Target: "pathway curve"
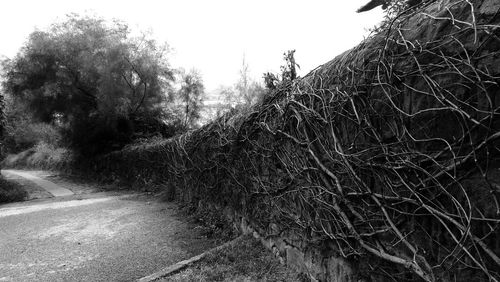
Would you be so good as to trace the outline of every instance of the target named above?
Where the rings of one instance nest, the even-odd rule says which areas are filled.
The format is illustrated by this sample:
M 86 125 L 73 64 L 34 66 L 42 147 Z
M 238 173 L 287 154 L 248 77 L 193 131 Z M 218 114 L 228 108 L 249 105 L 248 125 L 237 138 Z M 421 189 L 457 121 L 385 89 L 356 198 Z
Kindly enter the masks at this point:
M 176 204 L 163 202 L 150 195 L 142 193 L 136 194 L 117 192 L 99 192 L 10 204 L 0 205 L 0 281 L 132 281 L 160 270 L 167 266 L 191 257 L 215 246 L 215 242 L 205 238 L 194 224 L 188 223 L 180 213 Z M 34 182 L 47 184 L 47 180 L 30 177 Z M 19 170 L 16 174 L 28 176 L 35 174 Z
M 51 194 L 56 197 L 74 195 L 74 193 L 70 190 L 62 187 L 54 183 L 41 178 L 32 174 L 28 172 L 17 170 L 2 170 L 2 174 L 8 177 L 11 174 L 19 176 L 31 181 Z

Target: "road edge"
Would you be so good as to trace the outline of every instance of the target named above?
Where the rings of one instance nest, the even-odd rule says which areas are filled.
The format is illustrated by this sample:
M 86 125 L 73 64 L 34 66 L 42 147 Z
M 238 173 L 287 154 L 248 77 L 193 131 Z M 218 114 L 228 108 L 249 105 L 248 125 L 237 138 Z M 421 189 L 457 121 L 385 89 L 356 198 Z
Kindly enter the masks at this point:
M 241 240 L 246 236 L 242 235 L 234 239 L 219 246 L 213 248 L 198 255 L 185 260 L 179 262 L 164 268 L 159 271 L 147 276 L 141 278 L 135 281 L 140 282 L 152 282 L 172 274 L 183 269 L 192 264 L 202 259 L 209 254 L 216 252 L 227 247 L 233 246 L 241 241 Z

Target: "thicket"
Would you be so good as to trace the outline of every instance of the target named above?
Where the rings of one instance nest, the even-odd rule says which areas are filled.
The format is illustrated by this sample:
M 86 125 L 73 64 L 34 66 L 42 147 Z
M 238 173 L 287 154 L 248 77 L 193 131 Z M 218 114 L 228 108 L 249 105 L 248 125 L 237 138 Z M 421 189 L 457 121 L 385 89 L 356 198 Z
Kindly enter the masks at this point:
M 26 199 L 28 195 L 27 193 L 20 184 L 6 180 L 3 176 L 0 176 L 0 204 L 12 202 L 25 200 Z
M 4 203 L 24 200 L 27 196 L 27 192 L 18 184 L 8 181 L 0 174 L 0 204 Z M 4 156 L 3 148 L 2 144 L 4 137 L 6 123 L 6 103 L 5 98 L 0 92 L 0 157 Z

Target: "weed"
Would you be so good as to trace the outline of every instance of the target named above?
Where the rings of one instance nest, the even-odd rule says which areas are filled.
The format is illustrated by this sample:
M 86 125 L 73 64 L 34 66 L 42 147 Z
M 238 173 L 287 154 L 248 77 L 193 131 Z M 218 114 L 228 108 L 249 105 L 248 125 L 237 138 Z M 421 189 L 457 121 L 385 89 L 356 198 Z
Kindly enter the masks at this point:
M 18 201 L 22 201 L 27 198 L 28 194 L 22 187 L 22 186 L 16 183 L 8 181 L 2 177 L 0 177 L 0 203 L 5 203 Z
M 228 247 L 210 254 L 203 259 L 187 269 L 171 276 L 167 277 L 160 281 L 166 282 L 183 281 L 293 281 L 303 281 L 300 275 L 280 264 L 271 252 L 263 247 L 259 241 L 250 236 L 248 236 L 237 245 L 232 245 Z

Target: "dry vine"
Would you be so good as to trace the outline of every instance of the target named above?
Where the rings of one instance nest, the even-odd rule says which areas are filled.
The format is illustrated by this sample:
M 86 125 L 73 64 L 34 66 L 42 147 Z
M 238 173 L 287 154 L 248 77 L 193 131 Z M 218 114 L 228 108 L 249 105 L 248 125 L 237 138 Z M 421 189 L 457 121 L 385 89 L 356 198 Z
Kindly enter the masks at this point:
M 477 20 L 474 16 L 480 4 L 467 1 L 454 1 L 446 7 L 445 13 L 421 15 L 433 19 L 433 24 L 448 31 L 435 41 L 419 42 L 409 29 L 408 19 L 420 20 L 411 16 L 398 20 L 385 38 L 385 49 L 376 55 L 364 53 L 369 47 L 362 46 L 335 62 L 334 71 L 330 68 L 328 74 L 311 74 L 302 84 L 290 90 L 291 96 L 284 105 L 274 107 L 285 109 L 278 126 L 271 130 L 274 135 L 282 135 L 297 147 L 303 148 L 301 155 L 289 150 L 278 150 L 277 155 L 283 167 L 295 178 L 306 178 L 308 183 L 296 191 L 297 195 L 280 196 L 285 203 L 292 200 L 303 206 L 313 207 L 311 217 L 299 225 L 313 226 L 315 232 L 322 233 L 335 240 L 345 256 L 367 253 L 407 268 L 426 281 L 432 281 L 462 269 L 481 271 L 491 282 L 500 280 L 499 236 L 500 210 L 498 201 L 499 183 L 488 178 L 498 176 L 497 168 L 499 128 L 499 73 L 493 74 L 486 62 L 498 60 L 499 51 L 489 49 L 499 47 L 498 26 L 489 22 L 497 17 L 498 11 L 488 19 Z M 360 53 L 370 60 L 361 69 L 355 62 Z M 478 179 L 473 186 L 466 187 L 461 180 L 472 176 Z M 268 120 L 260 118 L 254 124 L 269 124 Z M 290 215 L 296 212 L 283 209 L 283 213 Z M 260 116 L 269 116 L 269 111 L 262 111 Z M 464 8 L 469 10 L 464 18 Z
M 428 281 L 467 281 L 473 277 L 477 280 L 500 281 L 500 204 L 499 140 L 500 136 L 500 4 L 493 1 L 443 0 L 399 17 L 385 32 L 376 35 L 295 83 L 281 86 L 251 113 L 228 115 L 201 129 L 159 144 L 136 147 L 110 156 L 94 169 L 120 172 L 125 177 L 153 179 L 178 187 L 177 196 L 191 201 L 212 200 L 247 213 L 266 229 L 270 222 L 280 222 L 282 229 L 295 230 L 312 241 L 330 242 L 341 255 L 359 262 L 371 276 L 391 277 L 396 281 L 419 278 Z

